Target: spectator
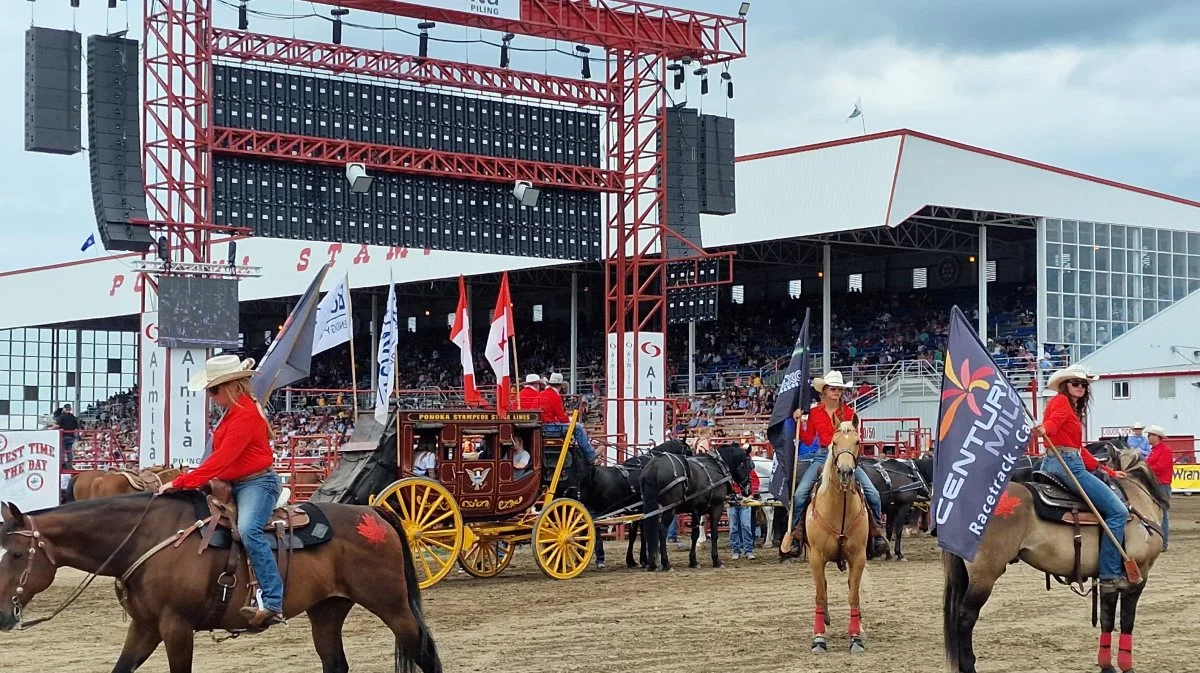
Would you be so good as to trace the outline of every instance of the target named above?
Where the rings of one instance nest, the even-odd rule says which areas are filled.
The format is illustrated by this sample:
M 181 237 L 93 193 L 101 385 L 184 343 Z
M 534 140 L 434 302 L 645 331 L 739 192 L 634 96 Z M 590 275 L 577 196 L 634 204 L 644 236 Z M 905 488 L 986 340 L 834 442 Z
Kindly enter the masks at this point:
M 1147 438 L 1151 448 L 1147 462 L 1157 479 L 1164 498 L 1169 502 L 1172 494 L 1173 464 L 1173 453 L 1165 442 L 1165 431 L 1161 426 L 1151 425 L 1146 431 Z M 1167 552 L 1167 547 L 1169 523 L 1169 511 L 1164 508 L 1162 521 L 1163 537 L 1163 552 Z

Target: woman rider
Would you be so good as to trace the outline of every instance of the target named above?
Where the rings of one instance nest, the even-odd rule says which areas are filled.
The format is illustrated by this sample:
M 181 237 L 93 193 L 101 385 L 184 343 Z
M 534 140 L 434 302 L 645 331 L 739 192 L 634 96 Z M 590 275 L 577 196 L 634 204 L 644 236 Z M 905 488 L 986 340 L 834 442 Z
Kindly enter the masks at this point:
M 208 360 L 203 371 L 189 381 L 189 389 L 197 392 L 206 390 L 214 403 L 226 411 L 213 432 L 213 451 L 196 469 L 179 476 L 161 488 L 159 493 L 182 489 L 199 489 L 214 478 L 232 483 L 237 510 L 237 527 L 261 591 L 261 603 L 256 607 L 242 607 L 241 613 L 253 627 L 263 628 L 283 621 L 283 585 L 274 556 L 263 529 L 275 507 L 281 491 L 281 481 L 272 468 L 274 458 L 269 427 L 262 407 L 253 397 L 249 382 L 255 362 L 252 358 L 242 361 L 235 355 L 219 355 Z
M 1125 475 L 1102 464 L 1083 446 L 1083 422 L 1090 403 L 1090 382 L 1098 379 L 1078 364 L 1052 373 L 1047 383 L 1047 388 L 1057 393 L 1047 405 L 1041 423 L 1033 429 L 1050 444 L 1057 447 L 1067 467 L 1078 481 L 1083 491 L 1095 506 L 1118 541 L 1123 545 L 1128 509 L 1106 484 L 1091 472 L 1098 467 L 1111 476 L 1120 477 Z M 1121 557 L 1117 548 L 1106 535 L 1100 535 L 1099 581 L 1102 591 L 1123 591 L 1130 586 L 1124 576 Z M 1060 477 L 1066 484 L 1071 483 L 1058 459 L 1048 457 L 1042 461 L 1042 470 Z
M 820 395 L 820 402 L 799 419 L 801 444 L 812 445 L 817 441 L 818 451 L 807 458 L 812 460 L 796 487 L 794 497 L 792 522 L 794 540 L 804 541 L 804 510 L 827 457 L 827 448 L 831 445 L 836 428 L 844 421 L 850 421 L 861 433 L 861 421 L 852 408 L 842 402 L 843 394 L 852 384 L 844 382 L 841 372 L 835 370 L 813 380 L 813 387 Z M 880 535 L 881 507 L 880 494 L 863 469 L 857 466 L 855 473 L 857 481 L 861 484 L 871 513 L 871 533 L 875 554 L 883 553 L 887 548 L 887 541 Z

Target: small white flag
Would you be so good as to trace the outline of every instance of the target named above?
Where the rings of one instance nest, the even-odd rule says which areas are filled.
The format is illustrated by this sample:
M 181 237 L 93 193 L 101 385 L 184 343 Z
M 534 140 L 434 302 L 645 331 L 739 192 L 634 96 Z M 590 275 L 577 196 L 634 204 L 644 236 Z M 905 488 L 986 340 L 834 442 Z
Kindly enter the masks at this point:
M 389 293 L 378 348 L 376 367 L 377 372 L 375 418 L 380 425 L 386 426 L 390 399 L 395 378 L 395 354 L 398 343 L 397 304 L 394 281 L 389 269 Z
M 345 275 L 342 280 L 323 297 L 317 308 L 312 355 L 317 354 L 351 340 L 352 333 L 351 308 L 348 279 Z

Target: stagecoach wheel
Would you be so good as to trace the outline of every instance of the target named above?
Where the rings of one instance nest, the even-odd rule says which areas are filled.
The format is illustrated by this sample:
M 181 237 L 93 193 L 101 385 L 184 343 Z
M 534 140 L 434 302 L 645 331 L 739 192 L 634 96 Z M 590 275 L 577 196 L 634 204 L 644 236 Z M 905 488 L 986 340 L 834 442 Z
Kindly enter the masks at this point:
M 508 566 L 514 555 L 515 545 L 510 542 L 497 538 L 479 538 L 460 553 L 459 564 L 466 573 L 478 578 L 488 578 L 496 576 Z
M 463 545 L 464 527 L 460 509 L 453 497 L 441 483 L 425 478 L 405 478 L 391 484 L 371 501 L 372 505 L 383 506 L 397 515 L 404 526 L 421 589 L 426 589 L 446 577 L 454 566 Z
M 534 557 L 538 566 L 548 577 L 561 580 L 574 578 L 585 570 L 593 555 L 596 541 L 594 525 L 586 508 L 576 500 L 565 498 L 553 500 L 538 517 L 534 525 L 533 536 Z

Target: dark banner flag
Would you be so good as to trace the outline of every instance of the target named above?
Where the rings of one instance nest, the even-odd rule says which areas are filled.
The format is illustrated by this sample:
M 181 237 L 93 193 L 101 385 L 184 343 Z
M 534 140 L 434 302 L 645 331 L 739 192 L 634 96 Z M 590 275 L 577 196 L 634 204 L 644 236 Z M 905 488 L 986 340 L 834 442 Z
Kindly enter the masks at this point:
M 986 528 L 1002 501 L 1014 464 L 1026 451 L 1032 432 L 1032 426 L 1019 394 L 996 364 L 961 310 L 954 305 L 951 314 L 943 377 L 934 467 L 932 510 L 939 547 L 969 561 L 973 561 Z
M 250 379 L 254 394 L 265 407 L 273 391 L 308 377 L 310 373 L 318 301 L 320 294 L 320 287 L 330 267 L 327 263 L 318 272 L 282 326 L 257 367 L 258 375 Z
M 810 309 L 806 309 L 805 317 L 793 350 L 791 361 L 778 389 L 777 396 L 767 429 L 767 436 L 773 447 L 774 463 L 769 491 L 781 502 L 791 501 L 791 483 L 794 463 L 796 458 L 795 427 L 791 420 L 793 412 L 797 409 L 808 410 L 811 405 L 811 390 L 809 337 L 810 333 Z

